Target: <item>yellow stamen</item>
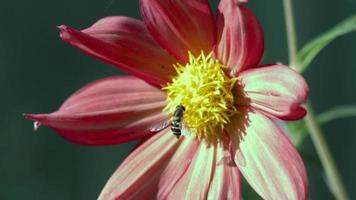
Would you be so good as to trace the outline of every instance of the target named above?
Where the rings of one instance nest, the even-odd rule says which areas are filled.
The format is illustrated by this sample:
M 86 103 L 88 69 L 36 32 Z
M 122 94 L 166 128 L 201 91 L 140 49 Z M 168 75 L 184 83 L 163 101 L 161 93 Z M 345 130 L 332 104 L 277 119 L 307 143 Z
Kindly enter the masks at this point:
M 167 104 L 164 111 L 172 115 L 178 105 L 183 105 L 186 110 L 183 119 L 186 126 L 192 134 L 200 139 L 207 138 L 205 139 L 219 138 L 222 136 L 222 132 L 226 124 L 230 122 L 230 117 L 237 112 L 237 111 L 234 105 L 234 99 L 231 91 L 237 79 L 235 78 L 230 79 L 230 78 L 226 76 L 219 61 L 213 58 L 212 53 L 206 56 L 203 52 L 197 57 L 193 56 L 189 51 L 189 62 L 184 66 L 178 63 L 174 66 L 177 72 L 177 76 L 173 78 L 172 82 L 162 89 L 167 93 Z

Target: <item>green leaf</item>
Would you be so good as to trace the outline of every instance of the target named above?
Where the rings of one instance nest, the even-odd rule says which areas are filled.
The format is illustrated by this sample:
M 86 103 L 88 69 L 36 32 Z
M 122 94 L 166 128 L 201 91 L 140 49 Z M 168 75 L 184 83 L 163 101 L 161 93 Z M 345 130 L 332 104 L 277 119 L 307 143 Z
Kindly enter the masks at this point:
M 354 15 L 346 19 L 328 31 L 314 39 L 303 47 L 299 52 L 297 56 L 296 66 L 299 72 L 303 72 L 309 65 L 322 49 L 325 47 L 335 39 L 341 36 L 351 32 L 356 31 L 356 15 Z
M 333 108 L 318 115 L 317 119 L 320 124 L 320 125 L 324 125 L 332 121 L 339 119 L 350 117 L 356 117 L 356 105 L 343 105 L 345 106 L 340 106 Z M 301 145 L 308 134 L 308 131 L 306 125 L 304 121 L 296 121 L 298 122 L 294 122 L 288 123 L 288 129 L 290 133 L 293 142 L 296 146 L 300 146 Z
M 349 117 L 356 117 L 356 106 L 354 105 L 346 106 L 346 105 L 344 106 L 339 106 L 331 109 L 319 115 L 318 116 L 318 120 L 320 124 L 325 124 L 331 121 L 338 119 Z

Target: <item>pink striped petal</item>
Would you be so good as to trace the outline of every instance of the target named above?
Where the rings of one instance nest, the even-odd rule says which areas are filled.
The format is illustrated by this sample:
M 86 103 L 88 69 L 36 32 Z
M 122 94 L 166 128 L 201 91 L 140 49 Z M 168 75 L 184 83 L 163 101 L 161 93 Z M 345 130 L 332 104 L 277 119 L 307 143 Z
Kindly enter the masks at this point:
M 241 199 L 241 190 L 240 173 L 236 164 L 232 161 L 232 157 L 229 149 L 219 144 L 216 151 L 215 168 L 214 174 L 211 181 L 208 195 L 207 199 L 211 200 L 222 199 L 232 199 L 236 200 Z
M 144 25 L 141 21 L 127 17 L 115 16 L 117 17 L 108 17 L 100 20 L 90 27 L 82 31 L 78 31 L 67 26 L 60 26 L 60 37 L 65 41 L 91 55 L 101 60 L 113 65 L 154 85 L 159 87 L 169 81 L 171 76 L 175 74 L 175 71 L 172 65 L 178 62 L 161 48 L 157 45 L 147 31 Z
M 260 61 L 262 57 L 264 49 L 264 41 L 262 29 L 255 15 L 242 4 L 247 1 L 231 0 L 221 0 L 218 8 L 217 19 L 217 47 L 215 53 L 219 59 L 229 70 L 230 76 L 235 77 L 237 73 L 247 68 L 256 66 Z
M 188 60 L 188 51 L 192 51 L 193 55 L 198 55 L 203 51 L 206 53 L 211 53 L 215 38 L 215 24 L 211 9 L 207 0 L 182 0 L 178 1 L 168 0 L 164 1 L 160 0 L 140 0 L 140 4 L 141 14 L 148 29 L 157 42 L 170 53 L 178 58 L 182 63 L 186 63 Z
M 173 135 L 166 131 L 156 135 L 149 139 L 130 154 L 108 181 L 101 193 L 98 199 L 100 200 L 123 199 L 127 200 L 134 199 L 155 199 L 158 191 L 158 186 L 159 178 L 167 163 L 178 147 L 182 140 L 183 139 L 178 140 Z
M 299 105 L 305 102 L 308 96 L 308 86 L 303 77 L 288 67 L 281 65 L 272 65 L 248 70 L 243 72 L 239 75 L 243 89 L 250 105 L 254 108 L 268 116 L 285 120 L 295 120 L 303 118 L 305 116 L 306 112 L 304 108 Z M 238 103 L 244 104 L 242 97 L 237 99 Z
M 182 199 L 192 199 L 197 200 L 202 199 L 206 199 L 209 191 L 209 187 L 213 172 L 214 172 L 214 161 L 216 149 L 214 146 L 209 146 L 204 142 L 200 142 L 197 152 L 190 165 L 184 175 L 173 188 L 167 199 L 181 200 Z
M 280 199 L 297 200 L 302 200 L 307 199 L 308 193 L 308 183 L 307 176 L 303 162 L 293 145 L 284 133 L 269 119 L 258 113 L 249 113 L 246 119 L 246 129 L 236 130 L 235 134 L 243 134 L 241 142 L 239 139 L 233 140 L 233 150 L 235 161 L 243 175 L 250 184 L 263 199 L 274 200 Z
M 196 153 L 198 148 L 199 142 L 194 139 L 190 137 L 184 137 L 184 140 L 173 156 L 164 170 L 160 177 L 159 186 L 159 190 L 157 198 L 160 199 L 167 199 L 167 197 L 177 183 L 183 176 L 187 171 Z
M 154 134 L 148 129 L 156 124 L 162 123 L 168 119 L 166 115 L 161 112 L 165 104 L 165 94 L 141 80 L 137 78 L 129 76 L 117 76 L 96 81 L 86 86 L 71 96 L 61 107 L 58 111 L 48 114 L 26 114 L 26 117 L 56 130 L 65 138 L 74 142 L 86 145 L 103 145 L 120 143 L 142 138 Z

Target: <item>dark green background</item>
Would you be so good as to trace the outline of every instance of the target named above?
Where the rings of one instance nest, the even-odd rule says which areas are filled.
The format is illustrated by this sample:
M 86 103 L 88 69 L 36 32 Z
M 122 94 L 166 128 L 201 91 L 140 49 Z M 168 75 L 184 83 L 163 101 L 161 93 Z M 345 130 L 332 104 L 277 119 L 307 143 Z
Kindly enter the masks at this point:
M 48 112 L 56 110 L 68 96 L 85 84 L 99 78 L 121 73 L 114 68 L 106 65 L 90 57 L 61 41 L 58 36 L 57 25 L 66 24 L 78 28 L 85 28 L 102 17 L 110 15 L 122 15 L 139 17 L 138 0 L 71 0 L 53 1 L 49 0 L 19 1 L 8 1 L 2 0 L 0 4 L 0 95 L 0 134 L 0 199 L 95 199 L 108 178 L 129 152 L 133 144 L 126 144 L 108 147 L 84 147 L 67 142 L 51 130 L 43 127 L 35 134 L 32 130 L 32 123 L 22 118 L 22 112 Z M 356 104 L 356 34 L 350 34 L 334 42 L 319 55 L 305 74 L 311 89 L 311 98 L 318 112 L 340 104 Z M 297 0 L 295 8 L 300 46 L 346 17 L 356 13 L 356 1 L 352 0 L 329 1 L 321 0 Z M 355 185 L 356 181 L 356 133 L 355 118 L 340 120 L 324 126 L 327 139 L 352 198 L 356 199 Z M 287 51 L 282 0 L 266 1 L 251 1 L 248 5 L 260 19 L 265 31 L 266 49 L 264 63 L 287 62 Z M 324 181 L 325 177 L 319 166 L 307 162 L 307 167 L 310 180 L 311 199 L 333 199 Z M 316 159 L 309 137 L 304 144 L 303 150 Z M 218 0 L 214 0 L 214 7 Z

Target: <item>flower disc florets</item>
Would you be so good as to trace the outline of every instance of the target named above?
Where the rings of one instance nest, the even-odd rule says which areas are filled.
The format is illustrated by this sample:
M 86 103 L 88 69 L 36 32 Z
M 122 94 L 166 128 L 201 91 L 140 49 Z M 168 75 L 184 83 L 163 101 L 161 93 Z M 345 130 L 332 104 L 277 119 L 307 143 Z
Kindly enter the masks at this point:
M 225 74 L 219 61 L 213 58 L 211 53 L 207 56 L 202 52 L 197 58 L 190 53 L 189 54 L 189 61 L 185 66 L 180 64 L 173 65 L 177 72 L 177 76 L 173 78 L 172 82 L 162 89 L 167 92 L 167 104 L 164 111 L 172 115 L 179 104 L 186 108 L 183 119 L 185 127 L 188 128 L 190 133 L 196 136 L 200 139 L 204 138 L 208 138 L 208 139 L 221 137 L 225 125 L 230 122 L 230 117 L 237 112 L 234 103 L 234 98 L 232 93 L 232 89 L 237 79 L 235 78 L 231 79 Z

